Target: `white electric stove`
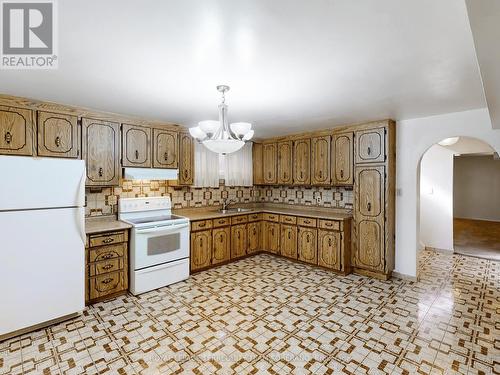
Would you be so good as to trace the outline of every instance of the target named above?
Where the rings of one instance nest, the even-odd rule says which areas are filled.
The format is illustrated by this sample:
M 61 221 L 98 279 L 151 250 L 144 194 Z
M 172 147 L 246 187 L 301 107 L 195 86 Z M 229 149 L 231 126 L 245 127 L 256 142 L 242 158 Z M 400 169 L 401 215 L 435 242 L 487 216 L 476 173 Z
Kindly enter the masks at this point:
M 148 198 L 123 198 L 119 200 L 118 213 L 118 218 L 132 225 L 130 244 L 130 290 L 132 294 L 136 295 L 184 280 L 188 278 L 190 265 L 189 258 L 190 249 L 189 238 L 189 219 L 171 214 L 171 202 L 169 197 L 150 197 Z

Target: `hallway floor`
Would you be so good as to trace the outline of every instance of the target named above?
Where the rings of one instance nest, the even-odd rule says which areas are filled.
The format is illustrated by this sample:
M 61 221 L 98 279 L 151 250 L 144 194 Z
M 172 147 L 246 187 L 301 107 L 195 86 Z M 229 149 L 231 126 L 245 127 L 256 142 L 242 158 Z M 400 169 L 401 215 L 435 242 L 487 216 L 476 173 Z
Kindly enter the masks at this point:
M 257 374 L 500 374 L 500 262 L 452 254 L 422 251 L 420 281 L 416 282 L 394 278 L 388 281 L 381 281 L 357 275 L 340 276 L 328 271 L 269 255 L 259 255 L 197 274 L 183 282 L 135 297 L 129 295 L 88 307 L 79 318 L 0 343 L 0 373 L 9 374 Z
M 454 218 L 454 248 L 456 253 L 488 259 L 500 261 L 500 222 Z

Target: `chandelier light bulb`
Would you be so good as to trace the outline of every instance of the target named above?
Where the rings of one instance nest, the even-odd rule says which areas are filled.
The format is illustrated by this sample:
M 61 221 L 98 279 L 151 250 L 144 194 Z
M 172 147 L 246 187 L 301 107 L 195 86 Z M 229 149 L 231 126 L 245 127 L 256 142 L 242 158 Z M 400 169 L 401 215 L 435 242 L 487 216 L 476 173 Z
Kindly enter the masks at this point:
M 206 138 L 206 133 L 198 126 L 194 127 L 189 128 L 189 132 L 193 138 L 197 139 L 198 141 L 202 140 Z
M 213 120 L 206 120 L 204 121 L 200 121 L 198 125 L 201 130 L 210 137 L 219 129 L 220 125 L 219 121 Z

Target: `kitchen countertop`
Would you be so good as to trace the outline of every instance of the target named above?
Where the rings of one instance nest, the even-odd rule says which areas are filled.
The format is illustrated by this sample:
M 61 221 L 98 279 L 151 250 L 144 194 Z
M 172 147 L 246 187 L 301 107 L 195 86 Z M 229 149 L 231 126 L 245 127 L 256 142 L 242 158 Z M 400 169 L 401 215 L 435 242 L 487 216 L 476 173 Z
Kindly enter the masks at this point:
M 111 231 L 130 229 L 132 225 L 119 220 L 114 216 L 104 216 L 102 217 L 91 217 L 85 219 L 85 230 L 86 234 L 93 234 Z
M 231 205 L 229 209 L 239 207 L 246 208 L 250 208 L 252 211 L 224 213 L 219 212 L 219 207 L 207 207 L 180 209 L 173 210 L 174 214 L 188 218 L 192 221 L 218 218 L 232 216 L 245 215 L 262 212 L 286 215 L 300 216 L 305 217 L 325 219 L 344 220 L 350 220 L 352 217 L 352 211 L 344 209 L 315 207 L 299 206 L 295 206 L 284 204 L 255 203 L 251 204 L 239 204 Z

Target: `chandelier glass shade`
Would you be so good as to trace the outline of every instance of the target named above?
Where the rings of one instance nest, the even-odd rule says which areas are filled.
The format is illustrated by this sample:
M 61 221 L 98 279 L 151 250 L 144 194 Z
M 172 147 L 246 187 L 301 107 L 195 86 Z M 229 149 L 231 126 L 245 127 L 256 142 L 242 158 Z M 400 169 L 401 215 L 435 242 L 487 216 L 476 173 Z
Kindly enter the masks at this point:
M 210 120 L 200 121 L 196 127 L 189 128 L 190 135 L 194 138 L 208 149 L 213 152 L 221 154 L 227 154 L 235 152 L 242 148 L 246 141 L 248 141 L 253 137 L 254 132 L 251 128 L 252 124 L 245 122 L 236 122 L 229 125 L 227 117 L 228 106 L 225 103 L 225 93 L 229 90 L 229 86 L 221 85 L 216 88 L 222 94 L 222 103 L 218 106 L 219 112 L 219 120 Z

